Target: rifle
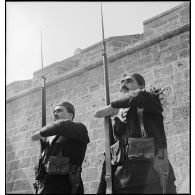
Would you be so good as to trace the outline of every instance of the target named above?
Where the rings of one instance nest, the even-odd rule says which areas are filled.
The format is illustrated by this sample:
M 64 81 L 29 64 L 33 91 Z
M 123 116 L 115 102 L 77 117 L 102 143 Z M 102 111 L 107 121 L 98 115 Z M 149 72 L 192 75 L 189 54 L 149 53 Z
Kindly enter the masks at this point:
M 111 159 L 110 148 L 112 136 L 111 130 L 111 120 L 109 116 L 106 116 L 104 119 L 105 138 L 105 159 L 106 171 L 105 180 L 107 185 L 106 186 L 106 194 L 112 194 L 113 189 L 112 180 L 112 174 Z M 101 14 L 102 32 L 102 43 L 103 49 L 102 53 L 103 59 L 104 77 L 105 85 L 105 90 L 106 104 L 108 105 L 110 104 L 109 87 L 108 69 L 107 64 L 106 44 L 105 42 L 104 35 L 104 33 L 103 17 L 102 6 L 102 1 L 101 3 Z
M 34 181 L 33 185 L 35 189 L 35 194 L 37 194 L 40 186 L 40 182 L 39 179 L 43 176 L 44 172 L 42 163 L 43 161 L 43 152 L 46 146 L 46 143 L 42 140 L 40 140 L 40 155 L 38 164 L 35 168 L 35 183 Z M 42 67 L 41 84 L 41 97 L 42 113 L 42 126 L 43 128 L 46 124 L 46 101 L 45 84 L 45 80 L 46 80 L 44 76 L 43 75 L 43 63 L 42 46 L 42 31 L 41 33 L 41 61 Z
M 45 87 L 45 83 L 46 79 L 43 75 L 43 61 L 42 46 L 42 31 L 41 34 L 41 55 L 42 69 L 41 84 L 41 97 L 42 113 L 42 126 L 43 128 L 46 124 L 46 98 Z M 45 147 L 45 144 L 42 139 L 41 141 L 40 139 L 41 151 L 40 151 L 42 155 L 42 153 Z

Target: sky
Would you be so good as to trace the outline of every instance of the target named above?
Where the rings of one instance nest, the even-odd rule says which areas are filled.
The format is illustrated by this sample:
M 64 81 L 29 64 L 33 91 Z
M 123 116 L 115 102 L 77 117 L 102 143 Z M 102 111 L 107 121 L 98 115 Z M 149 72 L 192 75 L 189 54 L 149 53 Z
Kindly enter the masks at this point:
M 102 40 L 101 21 L 100 2 L 38 2 L 26 2 L 6 2 L 6 81 L 6 85 L 19 80 L 33 79 L 33 73 L 41 68 L 41 31 L 42 33 L 42 40 L 43 62 L 44 67 L 56 62 L 64 60 L 74 55 L 75 50 L 78 48 L 84 49 Z M 184 2 L 180 1 L 132 2 L 102 2 L 103 10 L 104 25 L 105 39 L 114 36 L 119 36 L 143 33 L 143 22 Z

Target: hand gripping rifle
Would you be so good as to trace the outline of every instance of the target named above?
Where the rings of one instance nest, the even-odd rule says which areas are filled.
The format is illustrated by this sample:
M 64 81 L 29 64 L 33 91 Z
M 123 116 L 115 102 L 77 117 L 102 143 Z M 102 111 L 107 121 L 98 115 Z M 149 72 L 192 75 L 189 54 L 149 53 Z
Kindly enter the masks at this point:
M 41 85 L 41 97 L 42 113 L 42 126 L 43 128 L 46 124 L 46 101 L 45 84 L 45 80 L 46 80 L 44 76 L 43 75 L 43 63 L 42 46 L 42 31 L 41 33 L 41 56 L 42 68 Z M 39 179 L 40 177 L 43 172 L 42 168 L 43 170 L 42 162 L 43 158 L 42 154 L 45 148 L 46 144 L 43 140 L 40 140 L 40 153 L 39 162 L 37 166 L 35 168 L 35 182 L 33 184 L 35 190 L 35 194 L 37 194 L 40 186 L 40 182 Z
M 106 173 L 105 177 L 106 185 L 106 194 L 112 194 L 113 189 L 112 180 L 112 172 L 111 161 L 110 146 L 112 142 L 112 135 L 111 120 L 109 116 L 106 116 L 104 119 L 105 138 L 105 157 Z M 101 5 L 101 14 L 102 32 L 102 40 L 103 52 L 102 50 L 103 62 L 104 74 L 105 88 L 106 104 L 108 105 L 110 104 L 109 87 L 108 68 L 107 63 L 106 44 L 104 38 L 104 32 L 103 17 L 102 6 L 102 2 Z

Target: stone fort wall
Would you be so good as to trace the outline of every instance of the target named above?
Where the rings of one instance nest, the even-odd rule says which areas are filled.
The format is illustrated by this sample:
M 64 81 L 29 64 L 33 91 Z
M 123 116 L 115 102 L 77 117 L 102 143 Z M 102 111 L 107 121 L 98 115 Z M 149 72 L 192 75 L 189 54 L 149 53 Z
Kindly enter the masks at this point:
M 166 134 L 168 143 L 168 154 L 176 175 L 177 192 L 189 193 L 189 178 L 190 172 L 189 168 L 190 134 L 189 122 L 190 116 L 190 99 L 189 95 L 190 89 L 190 23 L 189 18 L 190 6 L 188 1 L 178 6 L 144 22 L 144 30 L 143 34 L 131 35 L 106 38 L 107 49 L 111 101 L 119 96 L 119 84 L 121 76 L 127 72 L 137 72 L 142 74 L 146 80 L 147 88 L 154 87 L 164 89 L 164 93 L 161 97 L 164 110 L 163 114 Z M 70 101 L 75 105 L 76 111 L 76 116 L 75 121 L 81 121 L 87 126 L 90 139 L 85 159 L 82 167 L 83 169 L 82 177 L 84 182 L 85 193 L 96 193 L 99 182 L 103 160 L 104 144 L 105 139 L 104 137 L 103 120 L 94 118 L 94 113 L 101 107 L 106 105 L 105 98 L 105 88 L 103 79 L 102 54 L 101 41 L 83 50 L 79 53 L 63 61 L 57 62 L 44 68 L 44 74 L 47 80 L 46 92 L 47 122 L 53 121 L 52 112 L 55 105 L 62 101 Z M 34 72 L 32 80 L 18 81 L 6 86 L 6 193 L 33 193 L 34 167 L 38 160 L 40 148 L 39 142 L 32 142 L 30 136 L 41 127 L 41 97 L 40 82 L 41 70 Z

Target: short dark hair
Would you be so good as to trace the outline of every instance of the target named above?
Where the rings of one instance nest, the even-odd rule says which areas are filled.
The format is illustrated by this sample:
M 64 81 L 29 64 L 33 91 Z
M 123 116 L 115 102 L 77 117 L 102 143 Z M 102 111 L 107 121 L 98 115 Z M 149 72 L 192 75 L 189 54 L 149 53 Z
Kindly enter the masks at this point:
M 67 102 L 63 102 L 57 105 L 58 106 L 62 106 L 66 107 L 68 113 L 72 113 L 73 114 L 73 118 L 74 120 L 75 113 L 75 109 L 73 105 L 71 103 Z
M 138 85 L 144 87 L 145 89 L 145 81 L 142 75 L 141 75 L 137 73 L 132 73 L 134 74 L 124 74 L 123 77 L 129 76 L 133 76 L 131 77 L 135 78 L 136 82 L 137 80 Z

